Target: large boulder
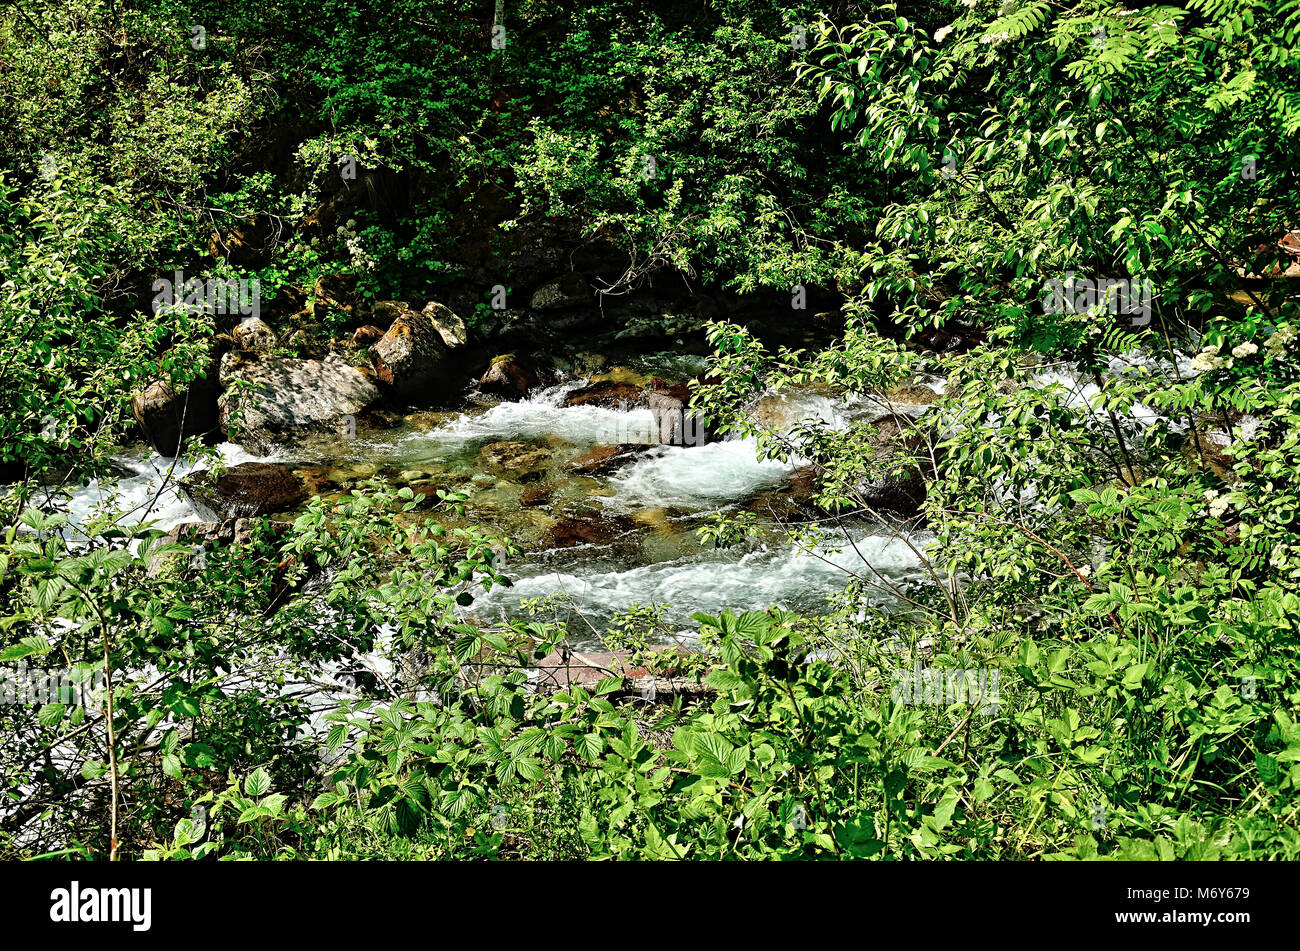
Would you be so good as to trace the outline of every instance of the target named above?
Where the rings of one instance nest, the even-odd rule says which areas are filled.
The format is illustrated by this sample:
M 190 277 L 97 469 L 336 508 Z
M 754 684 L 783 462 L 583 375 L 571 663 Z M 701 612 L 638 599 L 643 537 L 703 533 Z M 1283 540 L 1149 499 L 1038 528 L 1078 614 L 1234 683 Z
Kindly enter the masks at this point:
M 311 432 L 340 432 L 347 417 L 354 418 L 381 397 L 377 386 L 357 369 L 335 359 L 321 361 L 271 357 L 242 351 L 233 351 L 222 357 L 220 379 L 227 389 L 219 400 L 219 420 L 222 431 L 252 451 L 265 454 L 277 441 L 295 438 Z
M 185 385 L 174 385 L 165 381 L 154 381 L 134 396 L 132 403 L 133 415 L 145 438 L 163 456 L 176 456 L 186 439 L 196 436 L 216 438 L 219 431 L 218 399 L 221 393 L 218 368 L 221 355 L 230 345 L 230 339 L 223 336 L 218 338 L 217 348 L 203 375 Z
M 218 475 L 205 469 L 193 473 L 180 481 L 179 489 L 204 516 L 215 521 L 250 518 L 292 509 L 304 500 L 307 494 L 304 482 L 286 466 L 278 463 L 249 462 L 237 465 Z
M 445 388 L 446 380 L 445 360 L 448 348 L 439 329 L 431 318 L 424 313 L 417 312 L 401 302 L 387 301 L 375 305 L 372 314 L 377 323 L 391 317 L 387 332 L 368 350 L 378 380 L 399 395 L 408 398 L 420 397 Z
M 216 387 L 203 381 L 186 387 L 174 387 L 167 382 L 159 381 L 151 384 L 133 398 L 132 407 L 133 415 L 146 439 L 156 451 L 165 456 L 175 456 L 186 438 L 213 432 L 217 427 Z
M 648 405 L 654 417 L 654 430 L 660 444 L 679 446 L 698 446 L 717 440 L 717 432 L 699 416 L 689 411 L 687 407 L 692 393 L 691 385 L 687 383 L 669 386 L 655 379 L 648 393 Z

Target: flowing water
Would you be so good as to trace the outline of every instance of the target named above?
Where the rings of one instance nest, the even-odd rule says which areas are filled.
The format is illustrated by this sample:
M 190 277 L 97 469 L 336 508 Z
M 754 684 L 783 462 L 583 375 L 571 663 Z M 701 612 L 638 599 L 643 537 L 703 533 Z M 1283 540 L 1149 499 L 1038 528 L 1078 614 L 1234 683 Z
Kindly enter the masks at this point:
M 516 542 L 524 549 L 506 568 L 515 584 L 478 593 L 466 613 L 486 621 L 519 613 L 521 601 L 563 594 L 572 601 L 568 624 L 579 645 L 590 647 L 613 616 L 637 604 L 663 604 L 667 624 L 690 636 L 692 612 L 761 609 L 776 605 L 815 614 L 851 575 L 878 572 L 892 580 L 922 578 L 922 565 L 911 547 L 860 520 L 836 524 L 830 540 L 812 546 L 790 542 L 781 512 L 800 462 L 762 459 L 752 440 L 732 439 L 695 447 L 648 446 L 614 472 L 576 472 L 573 463 L 598 447 L 652 442 L 653 418 L 645 407 L 564 406 L 565 396 L 590 381 L 582 378 L 542 389 L 521 400 L 496 402 L 470 397 L 461 411 L 411 413 L 392 429 L 364 432 L 354 438 L 326 437 L 259 458 L 230 443 L 217 447 L 228 465 L 259 459 L 286 463 L 328 497 L 341 494 L 371 478 L 428 491 L 438 487 L 467 495 L 465 516 L 437 515 L 450 526 L 469 525 Z M 77 525 L 104 507 L 131 510 L 130 521 L 146 518 L 163 528 L 205 518 L 173 487 L 193 466 L 141 452 L 117 458 L 121 478 L 82 487 L 73 493 L 68 512 Z M 812 390 L 768 394 L 756 407 L 768 424 L 787 430 L 812 417 L 834 426 L 884 412 L 868 401 L 832 398 Z M 706 547 L 695 532 L 717 512 L 753 512 L 757 534 L 733 549 Z M 674 353 L 644 356 L 629 378 L 644 384 L 652 373 L 672 381 L 695 376 L 702 368 L 699 359 Z M 1047 368 L 1033 381 L 1039 387 L 1058 383 L 1068 391 L 1064 401 L 1084 407 L 1097 395 L 1094 383 Z M 1140 432 L 1158 417 L 1147 407 L 1135 404 L 1123 421 Z M 1119 376 L 1131 365 L 1158 364 L 1156 359 L 1135 358 L 1109 370 Z M 1175 376 L 1187 373 L 1181 363 L 1156 368 Z
M 562 405 L 566 395 L 589 381 L 578 379 L 537 391 L 521 401 L 469 404 L 460 412 L 414 412 L 393 429 L 361 433 L 354 439 L 328 438 L 256 458 L 230 443 L 217 447 L 228 465 L 258 459 L 283 462 L 314 481 L 323 495 L 340 494 L 370 478 L 421 488 L 443 488 L 468 495 L 464 519 L 440 516 L 451 526 L 474 524 L 487 533 L 511 538 L 525 550 L 506 568 L 515 585 L 478 593 L 467 614 L 486 620 L 517 614 L 521 600 L 556 595 L 572 597 L 569 627 L 579 645 L 591 648 L 599 630 L 618 613 L 638 604 L 662 604 L 668 624 L 689 636 L 695 611 L 764 609 L 774 605 L 816 613 L 853 573 L 869 573 L 864 559 L 888 578 L 920 577 L 920 562 L 903 541 L 883 536 L 863 521 L 837 525 L 834 540 L 811 546 L 793 544 L 765 501 L 789 496 L 790 478 L 800 463 L 761 459 L 753 441 L 735 439 L 694 447 L 649 446 L 617 471 L 599 474 L 575 473 L 572 462 L 600 446 L 649 443 L 654 423 L 649 409 Z M 149 453 L 117 458 L 123 477 L 114 484 L 92 483 L 74 492 L 68 513 L 77 525 L 103 506 L 131 509 L 133 522 L 145 517 L 164 528 L 205 518 L 173 486 L 157 490 L 166 475 L 178 480 L 193 468 Z M 835 425 L 875 410 L 809 391 L 768 397 L 761 406 L 767 419 L 787 428 L 813 416 Z M 715 512 L 745 509 L 757 514 L 756 537 L 734 548 L 707 548 L 695 533 Z M 680 379 L 699 371 L 689 360 L 664 354 L 641 365 Z

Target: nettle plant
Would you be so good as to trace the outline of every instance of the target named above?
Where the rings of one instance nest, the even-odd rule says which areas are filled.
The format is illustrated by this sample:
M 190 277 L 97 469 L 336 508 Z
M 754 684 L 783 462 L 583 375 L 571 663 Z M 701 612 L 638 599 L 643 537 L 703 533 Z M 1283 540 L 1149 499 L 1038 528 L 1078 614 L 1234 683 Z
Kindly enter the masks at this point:
M 177 819 L 225 789 L 223 774 L 262 770 L 280 790 L 303 792 L 315 782 L 320 741 L 312 739 L 312 723 L 351 695 L 401 696 L 417 683 L 436 690 L 458 671 L 453 650 L 473 630 L 458 622 L 455 609 L 473 587 L 502 581 L 494 562 L 509 546 L 469 530 L 451 534 L 417 508 L 409 490 L 373 488 L 330 503 L 317 498 L 292 526 L 260 522 L 233 544 L 167 541 L 159 530 L 129 526 L 113 513 L 73 527 L 64 516 L 30 509 L 8 530 L 0 549 L 1 665 L 7 683 L 45 667 L 66 673 L 69 683 L 90 686 L 46 701 L 2 704 L 6 802 L 0 816 L 5 853 L 58 852 L 110 857 L 137 855 L 151 843 L 170 838 Z M 370 658 L 376 656 L 428 657 L 418 674 L 404 678 Z M 208 833 L 219 837 L 222 809 L 212 808 Z
M 630 858 L 868 857 L 879 854 L 926 856 L 962 851 L 944 838 L 965 824 L 951 767 L 928 742 L 916 742 L 917 711 L 894 709 L 854 689 L 845 671 L 822 660 L 808 661 L 798 617 L 776 611 L 697 617 L 718 647 L 716 667 L 706 677 L 717 699 L 687 707 L 681 700 L 653 707 L 626 701 L 620 677 L 543 696 L 528 689 L 521 658 L 504 646 L 492 658 L 499 671 L 462 691 L 453 702 L 400 701 L 378 706 L 364 702 L 331 713 L 330 747 L 349 751 L 330 777 L 334 788 L 316 797 L 309 811 L 255 798 L 270 789 L 263 776 L 251 776 L 216 799 L 245 810 L 247 831 L 222 845 L 237 854 L 265 854 L 269 840 L 283 856 L 337 854 L 344 841 L 403 855 Z M 184 819 L 167 854 L 207 854 L 213 847 L 189 845 L 194 826 Z

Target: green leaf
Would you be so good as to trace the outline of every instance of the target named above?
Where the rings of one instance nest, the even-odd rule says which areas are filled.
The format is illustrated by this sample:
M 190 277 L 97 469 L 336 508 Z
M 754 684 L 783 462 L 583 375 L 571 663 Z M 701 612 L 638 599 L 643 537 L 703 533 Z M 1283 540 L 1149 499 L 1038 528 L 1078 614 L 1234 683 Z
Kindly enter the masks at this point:
M 244 793 L 250 797 L 259 797 L 267 793 L 271 787 L 271 778 L 265 768 L 259 767 L 244 780 Z
M 19 643 L 5 647 L 0 653 L 0 662 L 18 660 L 30 656 L 48 653 L 52 648 L 48 639 L 41 635 L 35 635 L 22 638 Z M 26 619 L 26 615 L 18 615 L 15 619 Z
M 575 747 L 578 754 L 588 761 L 593 762 L 599 758 L 605 747 L 605 743 L 602 737 L 597 733 L 588 733 L 578 737 L 575 743 Z
M 313 810 L 321 810 L 333 807 L 343 800 L 343 797 L 336 793 L 328 792 L 319 795 L 314 799 L 310 807 Z
M 183 761 L 188 765 L 194 768 L 205 769 L 211 768 L 216 762 L 216 751 L 208 745 L 200 742 L 187 744 L 184 748 L 182 754 Z

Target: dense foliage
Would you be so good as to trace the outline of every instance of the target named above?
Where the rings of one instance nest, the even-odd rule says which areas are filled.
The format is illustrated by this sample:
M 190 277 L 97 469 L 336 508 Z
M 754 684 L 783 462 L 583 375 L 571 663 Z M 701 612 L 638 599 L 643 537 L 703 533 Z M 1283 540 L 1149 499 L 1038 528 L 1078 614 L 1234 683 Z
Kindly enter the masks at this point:
M 1300 857 L 1300 529 L 1300 317 L 1280 235 L 1300 225 L 1295 136 L 1300 129 L 1300 5 L 1294 0 L 1192 0 L 1183 7 L 975 0 L 830 9 L 748 0 L 655 8 L 610 0 L 571 11 L 549 2 L 505 4 L 505 48 L 492 48 L 492 11 L 479 2 L 27 3 L 0 18 L 0 466 L 13 485 L 0 500 L 0 663 L 9 671 L 64 667 L 96 700 L 0 703 L 0 854 L 98 857 L 1207 858 Z M 150 281 L 173 270 L 258 275 L 269 299 L 301 300 L 324 274 L 354 271 L 369 299 L 488 293 L 531 233 L 556 225 L 575 248 L 599 243 L 620 263 L 604 291 L 622 296 L 670 274 L 737 292 L 816 286 L 844 293 L 844 331 L 823 350 L 788 350 L 727 319 L 707 327 L 714 355 L 696 406 L 773 457 L 811 461 L 824 516 L 791 541 L 834 538 L 847 514 L 866 512 L 890 532 L 927 527 L 927 583 L 892 590 L 903 607 L 882 613 L 868 599 L 887 580 L 865 571 L 817 618 L 777 610 L 698 616 L 706 652 L 691 661 L 657 650 L 655 611 L 634 611 L 608 638 L 712 691 L 652 704 L 615 678 L 550 694 L 532 690 L 527 669 L 565 641 L 547 603 L 495 628 L 465 624 L 455 607 L 506 578 L 503 541 L 441 527 L 410 495 L 377 485 L 202 557 L 111 511 L 72 531 L 51 485 L 103 473 L 144 380 L 192 378 L 221 327 L 209 316 L 148 312 Z M 775 432 L 746 411 L 762 393 L 803 384 L 870 399 L 921 375 L 942 377 L 945 395 L 903 435 L 914 457 L 880 453 L 868 425 Z M 919 465 L 927 485 L 920 516 L 904 521 L 866 504 L 864 481 Z M 1089 278 L 1149 288 L 1148 304 L 1118 309 L 1094 295 L 1051 307 L 1052 289 Z M 747 544 L 744 520 L 719 520 L 714 544 Z M 337 167 L 350 156 L 370 197 L 357 203 Z M 383 674 L 351 675 L 373 651 L 388 659 Z

